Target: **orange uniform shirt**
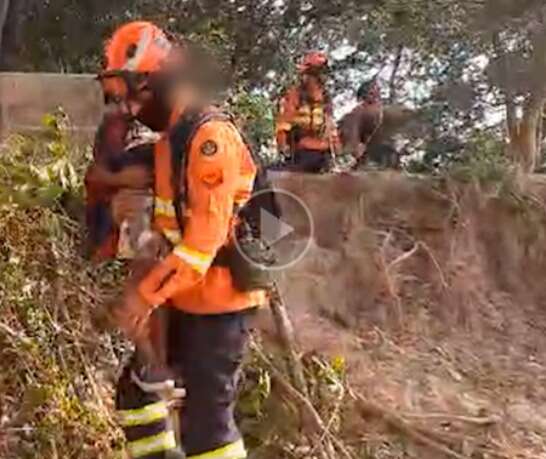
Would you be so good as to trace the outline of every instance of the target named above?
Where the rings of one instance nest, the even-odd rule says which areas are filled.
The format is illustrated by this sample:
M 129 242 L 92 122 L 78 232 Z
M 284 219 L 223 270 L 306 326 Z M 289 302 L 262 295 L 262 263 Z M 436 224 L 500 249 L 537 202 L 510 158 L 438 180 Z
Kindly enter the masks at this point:
M 232 236 L 235 220 L 233 211 L 235 204 L 241 205 L 249 199 L 257 169 L 251 154 L 238 131 L 231 123 L 221 120 L 211 120 L 202 125 L 194 136 L 190 146 L 186 174 L 187 193 L 183 233 L 177 236 L 174 226 L 168 224 L 168 215 L 173 215 L 161 198 L 156 201 L 156 206 L 165 205 L 163 221 L 156 213 L 156 228 L 168 236 L 175 245 L 172 255 L 161 263 L 176 266 L 176 274 L 163 291 L 163 300 L 171 302 L 174 306 L 190 313 L 205 314 L 232 312 L 263 304 L 266 300 L 265 291 L 241 292 L 234 288 L 230 271 L 225 267 L 211 265 L 219 249 L 224 245 L 233 244 Z M 161 170 L 156 173 L 156 180 L 167 186 L 171 175 L 170 171 L 166 171 L 170 163 L 170 147 L 167 135 L 156 145 L 156 169 L 160 165 Z M 156 193 L 161 193 L 156 183 Z
M 276 124 L 276 130 L 277 144 L 281 147 L 288 146 L 296 150 L 310 150 L 320 152 L 329 152 L 333 142 L 338 142 L 331 108 L 325 101 L 322 92 L 315 95 L 316 102 L 308 102 L 302 101 L 302 89 L 298 86 L 294 86 L 287 91 L 280 101 Z

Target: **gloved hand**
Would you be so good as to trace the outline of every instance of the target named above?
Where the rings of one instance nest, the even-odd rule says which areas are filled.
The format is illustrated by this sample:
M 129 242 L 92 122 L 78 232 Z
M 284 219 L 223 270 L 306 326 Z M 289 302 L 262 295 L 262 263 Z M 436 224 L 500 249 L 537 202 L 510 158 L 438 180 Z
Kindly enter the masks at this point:
M 142 297 L 151 305 L 157 306 L 163 304 L 184 287 L 194 284 L 199 280 L 201 276 L 175 254 L 170 254 L 162 261 L 141 281 L 138 289 Z

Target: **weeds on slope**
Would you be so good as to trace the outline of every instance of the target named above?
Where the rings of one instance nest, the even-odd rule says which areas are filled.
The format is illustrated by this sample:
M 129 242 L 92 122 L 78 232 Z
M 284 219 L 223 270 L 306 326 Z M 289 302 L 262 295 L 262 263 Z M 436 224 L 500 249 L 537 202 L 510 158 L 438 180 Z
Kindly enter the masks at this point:
M 0 458 L 95 458 L 112 459 L 120 457 L 122 440 L 112 415 L 112 383 L 121 358 L 126 352 L 125 344 L 114 337 L 98 333 L 91 324 L 94 313 L 121 283 L 124 275 L 123 265 L 115 263 L 93 268 L 81 255 L 82 228 L 66 211 L 66 202 L 81 200 L 81 178 L 86 154 L 72 147 L 62 124 L 63 116 L 46 119 L 49 130 L 39 139 L 16 136 L 4 145 L 0 161 L 0 364 Z M 341 357 L 330 360 L 311 354 L 300 356 L 305 375 L 305 395 L 292 388 L 280 353 L 256 339 L 242 379 L 242 392 L 238 410 L 239 418 L 253 457 L 257 459 L 388 458 L 415 457 L 409 452 L 411 444 L 425 445 L 437 453 L 435 457 L 467 457 L 463 445 L 469 442 L 465 430 L 461 435 L 430 427 L 426 412 L 420 419 L 411 413 L 400 414 L 367 400 L 352 390 L 346 379 L 344 361 Z M 385 265 L 389 274 L 395 277 L 397 267 L 416 253 L 411 250 Z M 477 446 L 474 457 L 510 457 Z M 493 423 L 491 419 L 459 418 L 452 422 L 467 423 Z
M 113 383 L 122 358 L 128 354 L 127 344 L 117 337 L 99 333 L 92 324 L 95 313 L 121 286 L 125 273 L 124 265 L 116 262 L 93 267 L 82 254 L 84 236 L 82 227 L 77 219 L 82 207 L 82 176 L 89 153 L 70 141 L 66 116 L 60 111 L 44 118 L 45 132 L 35 136 L 12 135 L 1 147 L 0 169 L 0 457 L 10 459 L 45 457 L 73 459 L 117 458 L 122 456 L 122 438 L 113 418 L 112 395 Z M 256 457 L 270 458 L 291 457 L 312 457 L 319 445 L 310 445 L 302 439 L 300 421 L 295 407 L 278 397 L 271 384 L 271 369 L 259 362 L 255 351 L 250 358 L 243 376 L 241 400 L 238 411 L 246 438 Z M 309 384 L 315 400 L 319 400 L 325 415 L 333 409 L 335 424 L 328 425 L 332 432 L 338 428 L 339 394 L 331 390 L 334 386 L 325 369 L 317 367 L 319 360 L 316 356 L 308 365 Z M 67 203 L 74 210 L 77 214 L 67 213 Z
M 109 457 L 118 447 L 120 438 L 111 420 L 107 379 L 117 363 L 117 345 L 107 336 L 101 336 L 94 332 L 90 318 L 102 299 L 119 281 L 122 271 L 119 266 L 113 265 L 92 269 L 81 255 L 82 229 L 66 212 L 62 204 L 69 198 L 81 196 L 81 169 L 86 156 L 70 144 L 60 114 L 44 118 L 46 132 L 39 137 L 13 136 L 2 146 L 0 168 L 0 339 L 0 456 L 7 458 L 32 458 L 39 457 L 86 458 Z

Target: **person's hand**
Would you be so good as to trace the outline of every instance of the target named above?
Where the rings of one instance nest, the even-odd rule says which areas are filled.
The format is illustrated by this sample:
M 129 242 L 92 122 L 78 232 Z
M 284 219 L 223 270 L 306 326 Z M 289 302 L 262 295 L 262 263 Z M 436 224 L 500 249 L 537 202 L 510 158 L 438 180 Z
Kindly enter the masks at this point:
M 134 165 L 123 168 L 119 173 L 115 174 L 116 185 L 122 187 L 126 187 L 140 189 L 145 189 L 151 187 L 154 182 L 154 178 L 152 172 L 143 166 Z
M 149 319 L 154 308 L 150 306 L 138 292 L 135 285 L 129 285 L 123 296 L 121 303 L 110 308 L 110 319 L 113 325 L 121 330 L 127 338 L 137 344 L 149 341 Z
M 280 145 L 279 148 L 279 153 L 282 159 L 285 160 L 291 156 L 290 151 L 290 147 L 287 145 Z
M 154 268 L 151 271 L 140 283 L 138 289 L 143 298 L 151 305 L 160 305 L 166 302 L 185 286 L 193 285 L 201 279 L 202 275 L 198 273 L 183 261 L 176 254 L 170 254 Z
M 172 254 L 157 264 L 139 284 L 138 289 L 140 294 L 149 305 L 160 305 L 167 301 L 168 297 L 165 295 L 164 286 L 171 278 L 175 276 L 182 262 L 176 255 Z
M 92 185 L 108 185 L 112 180 L 112 174 L 104 165 L 94 162 L 88 167 L 85 177 L 86 182 Z

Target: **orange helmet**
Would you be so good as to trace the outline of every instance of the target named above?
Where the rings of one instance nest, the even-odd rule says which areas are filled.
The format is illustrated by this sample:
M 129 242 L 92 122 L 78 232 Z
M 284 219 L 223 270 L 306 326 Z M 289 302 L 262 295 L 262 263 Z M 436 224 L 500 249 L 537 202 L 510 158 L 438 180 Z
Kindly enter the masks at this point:
M 143 80 L 142 76 L 151 73 L 160 71 L 169 59 L 173 48 L 163 31 L 150 22 L 140 21 L 126 23 L 116 30 L 106 45 L 105 52 L 106 68 L 99 76 L 105 95 L 122 98 L 132 91 L 136 91 Z
M 146 73 L 158 71 L 169 56 L 172 49 L 172 46 L 163 31 L 153 24 L 149 22 L 141 21 L 134 21 L 126 24 L 117 29 L 107 44 L 105 49 L 106 59 L 106 71 L 125 70 L 133 72 L 137 72 Z
M 322 69 L 328 65 L 328 58 L 324 52 L 313 51 L 306 54 L 303 59 L 301 64 L 298 65 L 298 69 L 301 73 L 305 73 L 314 70 Z

